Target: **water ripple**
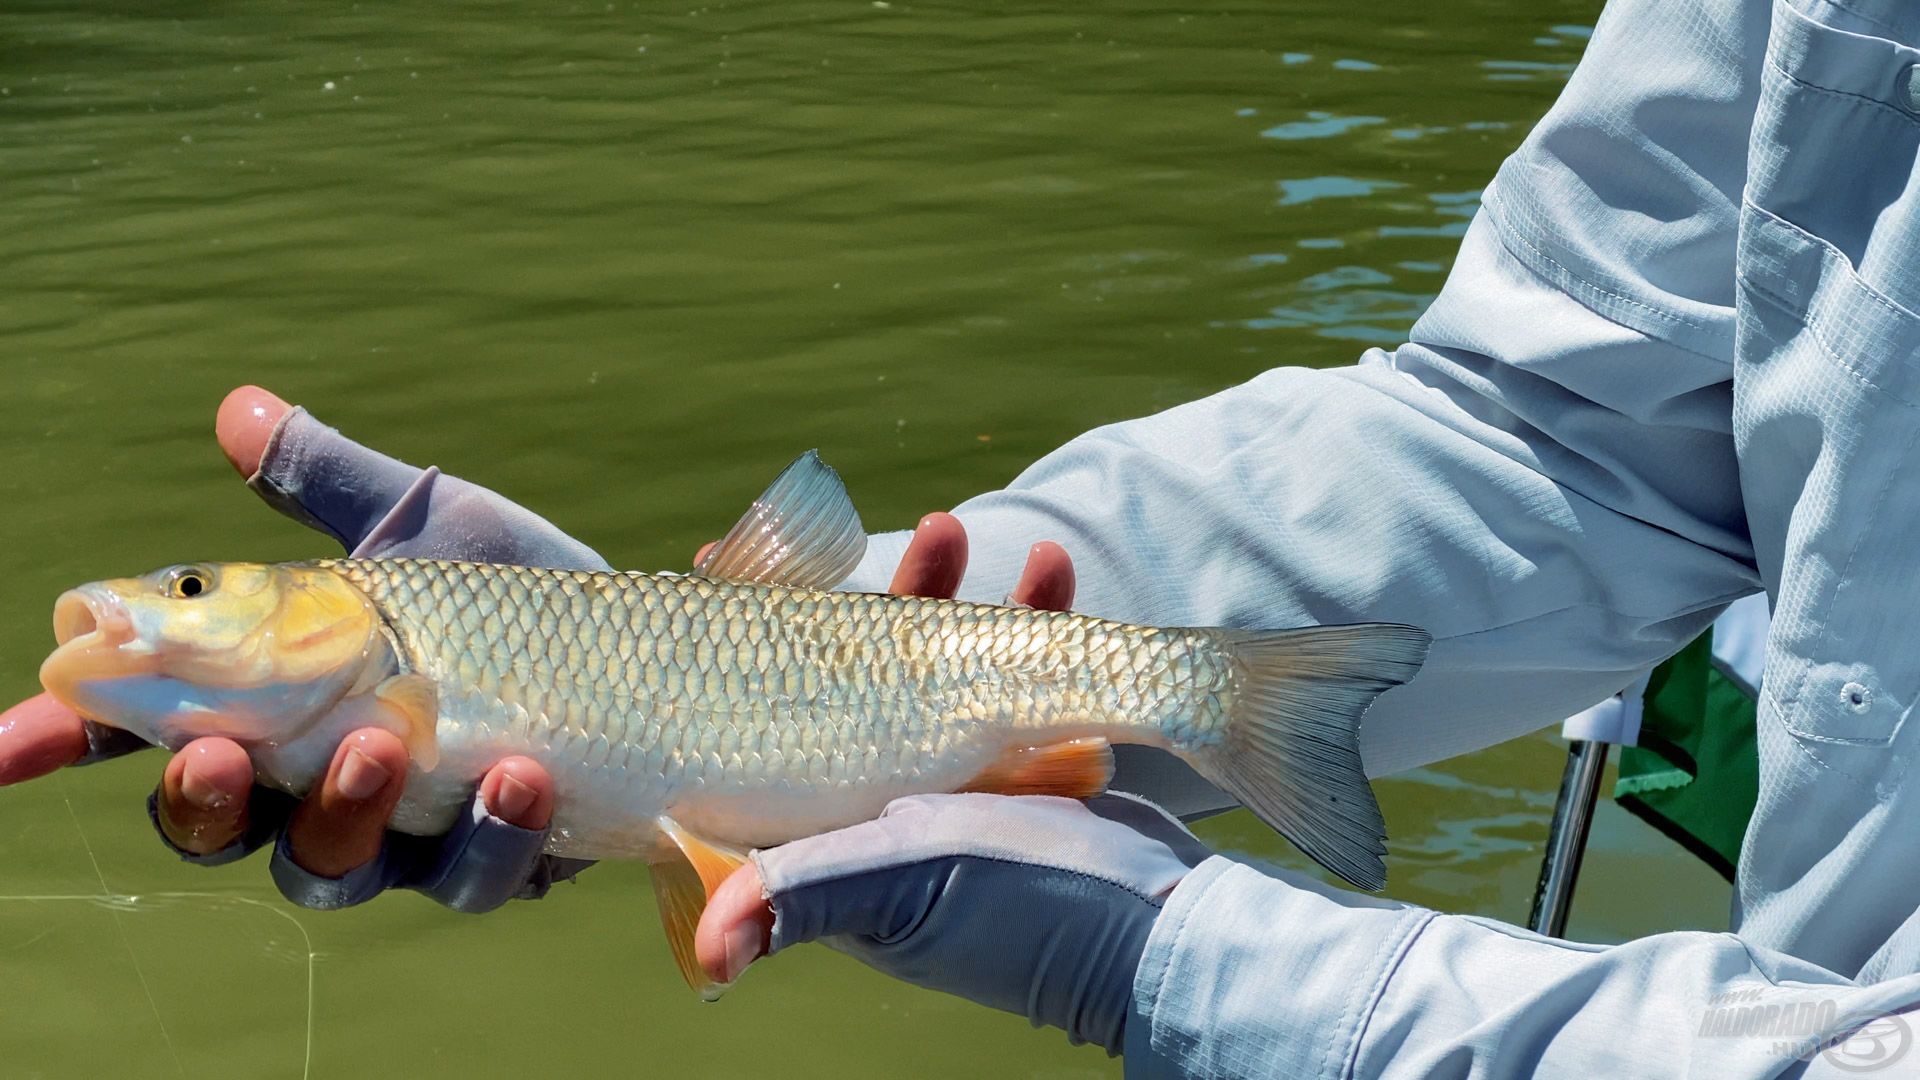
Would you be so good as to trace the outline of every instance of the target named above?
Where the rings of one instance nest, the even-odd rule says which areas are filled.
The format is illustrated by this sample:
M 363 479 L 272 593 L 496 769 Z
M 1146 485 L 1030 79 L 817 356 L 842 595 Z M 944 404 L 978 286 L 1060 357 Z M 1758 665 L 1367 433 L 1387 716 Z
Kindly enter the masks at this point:
M 1275 204 L 1281 206 L 1297 205 L 1323 199 L 1367 196 L 1377 191 L 1405 188 L 1404 183 L 1339 176 L 1320 176 L 1307 178 L 1282 180 L 1276 182 L 1282 195 Z
M 1330 138 L 1342 135 L 1356 128 L 1384 123 L 1385 118 L 1374 116 L 1339 116 L 1323 111 L 1308 111 L 1305 119 L 1278 125 L 1260 132 L 1263 137 L 1281 140 L 1301 140 Z

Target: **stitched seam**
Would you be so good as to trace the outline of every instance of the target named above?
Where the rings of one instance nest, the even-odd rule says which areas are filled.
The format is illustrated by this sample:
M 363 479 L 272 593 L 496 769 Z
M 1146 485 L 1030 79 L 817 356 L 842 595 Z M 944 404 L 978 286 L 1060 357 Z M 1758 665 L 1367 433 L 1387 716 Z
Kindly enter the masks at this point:
M 1316 1074 L 1322 1077 L 1334 1077 L 1344 1072 L 1344 1061 L 1347 1055 L 1343 1050 L 1341 1034 L 1359 1027 L 1354 1015 L 1356 1011 L 1364 1006 L 1359 994 L 1350 994 L 1342 1005 L 1342 1009 L 1336 1022 L 1329 1026 L 1325 1047 Z M 1376 962 L 1387 942 L 1383 940 L 1369 962 L 1369 966 L 1379 966 Z
M 1503 237 L 1510 237 L 1574 282 L 1601 295 L 1638 308 L 1657 318 L 1699 331 L 1710 332 L 1708 327 L 1683 316 L 1657 308 L 1594 282 L 1570 269 L 1516 230 L 1508 229 L 1501 221 L 1502 213 L 1491 216 L 1496 227 Z M 1686 351 L 1727 363 L 1724 358 L 1712 356 L 1677 343 L 1667 342 Z M 1487 200 L 1490 205 L 1495 200 Z
M 1825 5 L 1840 10 L 1855 18 L 1881 29 L 1889 34 L 1896 32 L 1893 25 L 1857 9 L 1847 0 L 1817 0 Z M 1815 21 L 1809 13 L 1796 10 L 1796 14 L 1806 18 L 1810 21 Z
M 1364 1022 L 1367 1003 L 1373 998 L 1371 993 L 1364 996 L 1356 993 L 1348 996 L 1337 1021 L 1331 1026 L 1318 1074 L 1324 1077 L 1338 1077 L 1346 1075 L 1346 1062 L 1351 1058 L 1355 1041 Z M 1376 988 L 1389 965 L 1383 958 L 1391 949 L 1398 939 L 1391 933 L 1383 935 L 1367 965 L 1383 974 L 1376 976 Z M 1342 1032 L 1349 1033 L 1343 1043 Z
M 1845 255 L 1829 241 L 1743 197 L 1743 206 L 1751 209 L 1766 222 L 1773 223 L 1795 234 L 1824 251 L 1844 267 L 1848 280 L 1856 284 L 1869 299 L 1898 317 L 1910 320 L 1920 320 L 1920 315 L 1884 294 L 1863 278 Z M 1799 314 L 1790 308 L 1790 314 Z
M 1874 381 L 1856 369 L 1831 342 L 1823 329 L 1824 317 L 1816 317 L 1811 309 L 1797 310 L 1790 301 L 1775 294 L 1757 281 L 1749 279 L 1745 283 L 1760 297 L 1769 301 L 1787 315 L 1802 320 L 1815 344 L 1846 374 L 1866 388 L 1884 394 L 1898 404 L 1909 409 L 1920 408 L 1920 404 L 1916 404 L 1897 392 Z
M 1393 954 L 1381 968 L 1367 995 L 1362 1016 L 1354 1028 L 1339 1073 L 1340 1080 L 1349 1080 L 1356 1075 L 1361 1046 L 1367 1029 L 1378 1008 L 1388 983 L 1404 962 L 1417 940 L 1438 916 L 1436 911 L 1424 911 L 1419 913 L 1412 925 L 1400 933 Z
M 1828 636 L 1827 627 L 1840 590 L 1844 587 L 1867 533 L 1878 519 L 1899 471 L 1890 469 L 1849 550 L 1848 558 L 1822 608 L 1817 624 L 1822 627 L 1822 641 Z M 1796 683 L 1793 695 L 1796 701 L 1804 697 L 1811 674 L 1812 661 L 1809 655 Z M 1899 455 L 1899 460 L 1907 460 L 1920 436 L 1920 425 L 1915 425 Z M 1802 731 L 1791 722 L 1792 713 L 1782 712 L 1781 723 L 1791 733 L 1799 737 Z M 1813 739 L 1825 742 L 1834 741 L 1832 737 L 1808 735 Z
M 1166 962 L 1161 966 L 1160 979 L 1155 988 L 1154 1027 L 1159 1028 L 1160 1003 L 1164 1001 L 1167 982 L 1172 978 L 1174 962 L 1184 951 L 1185 938 L 1192 921 L 1191 916 L 1205 896 L 1197 896 L 1180 915 L 1178 924 L 1175 928 L 1172 945 L 1168 949 Z M 1230 872 L 1231 867 L 1216 874 L 1205 884 L 1205 891 L 1210 891 L 1224 874 Z M 1154 1043 L 1153 1031 L 1149 1031 L 1149 1047 Z M 1183 1057 L 1190 1057 L 1192 1049 L 1189 1045 Z M 1190 1038 L 1189 1043 L 1196 1041 Z
M 1904 110 L 1874 98 L 1860 94 L 1826 87 L 1803 80 L 1783 67 L 1770 51 L 1766 59 L 1766 64 L 1781 76 L 1799 87 L 1815 92 L 1852 100 L 1872 106 L 1889 113 L 1910 125 L 1920 125 L 1920 119 Z
M 1867 534 L 1878 520 L 1900 471 L 1890 468 L 1868 514 L 1862 523 L 1846 562 L 1824 606 L 1818 623 L 1822 628 L 1823 637 L 1827 635 L 1832 611 L 1841 590 L 1846 587 L 1860 549 L 1864 544 Z M 1920 425 L 1916 425 L 1909 435 L 1896 461 L 1904 461 L 1909 458 L 1920 435 Z M 1810 663 L 1807 672 L 1803 674 L 1803 683 L 1810 675 Z
M 1822 316 L 1815 316 L 1816 303 L 1810 298 L 1805 305 L 1794 304 L 1749 274 L 1742 281 L 1753 293 L 1792 318 L 1801 319 L 1814 343 L 1836 366 L 1867 389 L 1879 392 L 1908 409 L 1920 407 L 1900 394 L 1875 382 L 1856 369 L 1831 341 Z M 1780 724 L 1793 736 L 1801 752 L 1824 769 L 1829 767 L 1799 739 L 1835 745 L 1871 745 L 1882 740 L 1845 740 L 1802 731 L 1792 720 L 1811 680 L 1812 659 L 1803 657 L 1790 691 L 1783 694 L 1764 684 L 1762 692 L 1772 699 L 1780 712 Z M 1827 241 L 1747 200 L 1742 201 L 1766 224 L 1775 225 L 1815 246 L 1824 257 L 1845 264 L 1846 282 L 1857 286 L 1864 296 L 1897 318 L 1912 320 L 1917 316 L 1881 294 L 1857 275 L 1850 262 Z M 1876 521 L 1891 490 L 1894 477 L 1891 473 L 1884 481 L 1861 533 L 1850 548 L 1847 562 L 1822 611 L 1820 622 L 1824 627 L 1864 540 L 1864 532 Z M 1920 437 L 1920 428 L 1914 429 L 1900 455 L 1905 460 Z

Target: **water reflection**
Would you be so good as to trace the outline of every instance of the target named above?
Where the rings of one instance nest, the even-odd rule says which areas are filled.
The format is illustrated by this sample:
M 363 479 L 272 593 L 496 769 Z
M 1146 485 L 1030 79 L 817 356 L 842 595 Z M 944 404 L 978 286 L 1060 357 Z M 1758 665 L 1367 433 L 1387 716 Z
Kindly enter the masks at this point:
M 1324 176 L 1290 180 L 1281 180 L 1276 183 L 1281 193 L 1276 205 L 1289 206 L 1330 198 L 1343 198 L 1367 196 L 1379 191 L 1399 189 L 1407 186 L 1399 182 L 1338 176 Z
M 1335 138 L 1357 128 L 1384 123 L 1384 118 L 1376 116 L 1339 116 L 1323 111 L 1308 111 L 1304 120 L 1290 122 L 1274 126 L 1261 132 L 1262 137 L 1290 141 L 1297 140 Z
M 1272 307 L 1265 316 L 1247 320 L 1245 325 L 1256 330 L 1312 330 L 1317 336 L 1391 347 L 1405 341 L 1406 330 L 1433 299 L 1433 292 L 1408 292 L 1386 288 L 1395 281 L 1394 276 L 1370 267 L 1351 265 L 1309 276 L 1290 286 L 1288 302 Z

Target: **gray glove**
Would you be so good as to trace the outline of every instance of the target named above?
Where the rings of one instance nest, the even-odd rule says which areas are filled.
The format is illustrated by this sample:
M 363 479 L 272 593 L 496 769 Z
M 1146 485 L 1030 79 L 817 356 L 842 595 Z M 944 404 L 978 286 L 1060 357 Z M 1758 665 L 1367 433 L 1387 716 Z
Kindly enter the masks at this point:
M 1133 978 L 1166 894 L 1211 852 L 1172 816 L 1136 797 L 1110 794 L 1086 801 L 1047 797 L 956 794 L 896 799 L 877 820 L 754 854 L 775 919 L 768 952 L 818 939 L 898 978 L 1063 1028 L 1075 1042 L 1093 1042 L 1118 1055 L 1131 1008 Z
M 354 557 L 448 558 L 583 570 L 610 569 L 600 556 L 537 515 L 491 491 L 431 469 L 418 469 L 359 445 L 295 407 L 277 425 L 250 486 L 277 510 L 337 539 Z M 287 899 L 310 908 L 338 908 L 360 903 L 393 886 L 413 888 L 458 911 L 488 911 L 513 898 L 538 898 L 555 880 L 569 879 L 590 863 L 543 855 L 546 831 L 523 829 L 490 814 L 477 791 L 470 812 L 444 837 L 415 837 L 390 831 L 378 858 L 338 879 L 321 878 L 301 868 L 289 857 L 284 840 L 275 846 L 271 876 Z M 251 800 L 248 833 L 221 851 L 196 857 L 160 838 L 187 861 L 214 866 L 239 859 L 279 835 L 297 802 L 283 793 L 256 787 Z M 118 734 L 90 728 L 91 761 L 131 749 Z M 148 809 L 159 829 L 153 798 Z

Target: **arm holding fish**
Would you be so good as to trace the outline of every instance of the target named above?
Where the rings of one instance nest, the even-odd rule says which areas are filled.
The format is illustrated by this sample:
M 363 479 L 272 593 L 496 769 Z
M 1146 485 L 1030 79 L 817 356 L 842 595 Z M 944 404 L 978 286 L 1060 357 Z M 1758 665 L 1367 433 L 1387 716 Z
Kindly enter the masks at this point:
M 1073 554 L 1079 612 L 1144 625 L 1273 627 L 1378 620 L 1424 627 L 1436 640 L 1419 680 L 1381 696 L 1360 731 L 1369 774 L 1385 775 L 1506 741 L 1606 697 L 1698 634 L 1726 603 L 1759 589 L 1730 429 L 1728 364 L 1656 341 L 1604 319 L 1519 264 L 1484 214 L 1471 225 L 1454 278 L 1397 351 L 1370 350 L 1356 366 L 1332 369 L 1277 368 L 1208 398 L 1082 434 L 1027 468 L 1008 486 L 954 506 L 972 545 L 959 599 L 998 603 L 1034 539 L 1051 537 Z M 908 537 L 877 534 L 847 588 L 882 587 Z
M 1486 210 L 1472 224 L 1446 288 L 1401 347 L 1339 370 L 1278 369 L 1201 401 L 1084 434 L 1033 465 L 1007 487 L 956 506 L 974 547 L 959 597 L 992 603 L 1031 539 L 1051 536 L 1073 552 L 1082 612 L 1149 625 L 1262 627 L 1386 620 L 1428 628 L 1436 639 L 1421 675 L 1375 702 L 1359 732 L 1367 772 L 1384 775 L 1514 738 L 1607 696 L 1696 635 L 1726 603 L 1759 588 L 1731 427 L 1731 314 L 1676 296 L 1677 330 L 1662 335 L 1581 283 L 1546 276 L 1515 253 L 1532 241 Z M 1867 988 L 1727 935 L 1666 935 L 1609 950 L 1549 942 L 1515 929 L 1375 900 L 1212 857 L 1187 874 L 1153 911 L 1144 949 L 1111 966 L 1085 985 L 1088 1000 L 1109 1000 L 1119 979 L 1132 995 L 1120 1043 L 1140 1075 L 1431 1075 L 1437 1072 L 1528 1076 L 1550 1051 L 1566 1074 L 1668 1074 L 1692 1062 L 1715 1075 L 1777 1075 L 1766 1041 L 1693 1041 L 1702 1005 L 1716 994 L 1803 981 L 1847 1005 L 1893 1011 L 1920 999 L 1903 983 Z M 709 975 L 734 976 L 754 954 L 806 935 L 865 934 L 857 953 L 882 969 L 982 1001 L 1024 1003 L 1050 952 L 992 971 L 977 961 L 996 938 L 953 932 L 944 897 L 972 907 L 966 927 L 1044 923 L 1043 940 L 1081 944 L 1082 920 L 1105 926 L 1114 907 L 1056 905 L 1051 838 L 1024 833 L 1029 872 L 974 890 L 945 861 L 976 856 L 965 842 L 892 860 L 884 834 L 865 830 L 817 837 L 764 854 L 717 888 L 695 939 Z M 1632 295 L 1658 293 L 1656 282 L 1699 282 L 1701 260 L 1722 251 L 1728 289 L 1740 179 L 1708 168 L 1675 177 L 1702 209 L 1699 232 L 1673 232 L 1608 265 L 1646 274 Z M 1720 117 L 1717 104 L 1689 115 L 1705 127 L 1679 143 L 1739 163 L 1744 125 Z M 904 537 L 875 537 L 851 587 L 876 588 L 901 553 Z M 1004 801 L 952 806 L 970 836 L 1005 835 Z M 886 874 L 839 871 L 884 858 Z M 1134 841 L 1122 836 L 1108 849 L 1129 858 Z M 1712 318 L 1726 341 L 1693 330 Z
M 1235 1078 L 1282 1076 L 1418 1077 L 1465 1074 L 1515 1080 L 1538 1075 L 1711 1076 L 1750 1080 L 1779 1076 L 1795 1063 L 1766 1036 L 1735 1037 L 1750 1005 L 1824 1023 L 1798 1033 L 1817 1044 L 1883 1015 L 1920 1023 L 1920 975 L 1867 986 L 1727 934 L 1669 933 L 1609 948 L 1548 939 L 1487 919 L 1457 916 L 1336 889 L 1290 871 L 1261 870 L 1212 853 L 1162 810 L 1129 796 L 1105 795 L 1090 801 L 964 794 L 898 799 L 881 819 L 762 851 L 715 892 L 695 941 L 708 976 L 730 983 L 759 955 L 818 939 L 894 977 L 1020 1015 L 1126 1057 L 1129 1076 Z M 1806 1076 L 1842 1075 L 1818 1058 Z M 1858 1038 L 1894 1037 L 1867 1027 Z M 1713 1027 L 1716 1008 L 1732 1026 Z
M 1382 1009 L 1387 976 L 1417 938 L 1426 946 L 1422 974 L 1393 982 L 1400 1011 L 1382 1014 L 1385 1022 L 1413 1026 L 1432 1053 L 1485 1057 L 1498 1075 L 1529 1076 L 1537 1041 L 1502 1036 L 1521 1022 L 1565 1026 L 1570 1061 L 1589 1062 L 1597 1051 L 1643 1050 L 1640 1071 L 1671 1062 L 1698 1015 L 1670 995 L 1649 995 L 1641 974 L 1650 957 L 1687 982 L 1680 994 L 1702 1009 L 1713 996 L 1805 978 L 1816 986 L 1799 994 L 1846 993 L 1850 1008 L 1902 1007 L 1899 986 L 1860 991 L 1836 977 L 1778 955 L 1761 955 L 1726 935 L 1674 935 L 1615 953 L 1539 939 L 1485 920 L 1462 919 L 1344 892 L 1293 875 L 1268 876 L 1211 853 L 1159 811 L 1116 795 L 1086 805 L 1068 800 L 959 795 L 900 799 L 878 820 L 758 852 L 714 891 L 694 937 L 698 959 L 709 979 L 728 984 L 758 957 L 805 941 L 825 940 L 889 975 L 1022 1015 L 1127 1056 L 1131 1074 L 1176 1076 L 1273 1075 L 1294 1063 L 1309 1073 L 1324 1054 L 1337 1072 L 1359 1042 L 1351 1023 Z M 1429 1075 L 1443 1063 L 1395 1054 L 1400 1031 L 1378 1038 L 1368 1023 L 1368 1075 Z M 1773 1076 L 1777 1066 L 1764 1049 L 1725 1042 L 1729 1075 Z M 1595 978 L 1604 980 L 1614 1011 L 1594 1014 L 1579 1009 Z M 1521 1008 L 1506 1006 L 1516 967 L 1536 975 Z M 1487 987 L 1463 997 L 1441 983 L 1485 975 Z M 1026 519 L 1020 527 L 1037 531 L 1059 523 Z M 1656 1037 L 1622 1042 L 1622 1028 Z M 1051 599 L 1071 603 L 1071 583 Z M 964 553 L 964 532 L 945 544 Z M 924 527 L 907 550 L 925 549 Z

